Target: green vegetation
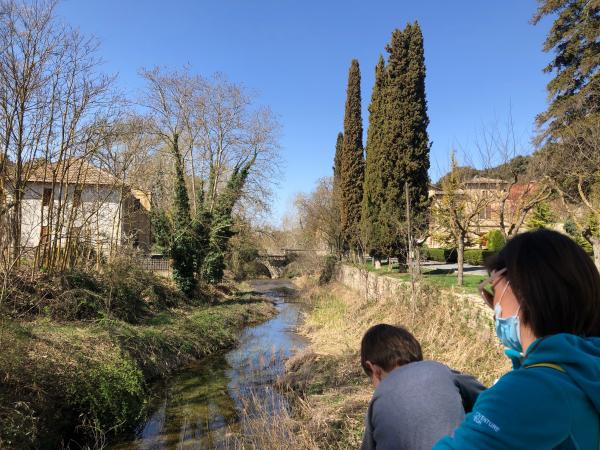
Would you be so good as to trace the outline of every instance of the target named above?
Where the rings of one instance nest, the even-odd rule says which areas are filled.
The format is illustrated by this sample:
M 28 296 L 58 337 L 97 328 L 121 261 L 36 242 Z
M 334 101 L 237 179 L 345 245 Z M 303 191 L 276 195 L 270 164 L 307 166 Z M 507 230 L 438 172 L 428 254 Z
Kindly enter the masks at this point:
M 457 258 L 457 254 L 456 249 L 450 248 L 427 248 L 422 250 L 423 256 L 427 259 L 439 262 L 446 263 L 455 263 Z
M 543 48 L 545 52 L 554 52 L 553 60 L 543 70 L 548 73 L 554 72 L 554 76 L 547 85 L 548 95 L 551 101 L 547 111 L 538 115 L 537 120 L 539 126 L 548 125 L 540 137 L 554 139 L 560 136 L 563 130 L 584 117 L 600 113 L 600 104 L 597 100 L 597 94 L 600 90 L 600 77 L 597 70 L 600 63 L 598 59 L 598 40 L 600 36 L 600 16 L 597 2 L 584 0 L 539 0 L 538 10 L 533 18 L 534 25 L 547 16 L 556 16 L 555 21 L 547 37 Z
M 424 270 L 420 276 L 420 281 L 425 284 L 430 286 L 434 286 L 442 288 L 456 288 L 457 290 L 465 293 L 476 294 L 479 283 L 485 279 L 485 276 L 464 274 L 463 286 L 459 286 L 456 275 L 453 270 L 443 270 L 435 269 L 433 270 Z M 411 281 L 411 275 L 407 273 L 398 272 L 399 266 L 395 263 L 390 269 L 388 266 L 377 269 L 370 263 L 356 267 L 364 268 L 371 272 L 409 282 Z
M 527 227 L 530 229 L 543 229 L 552 227 L 556 220 L 555 216 L 550 206 L 547 202 L 541 202 L 536 205 L 533 209 L 526 223 Z
M 474 265 L 483 265 L 488 258 L 496 253 L 495 251 L 486 250 L 482 249 L 464 249 L 464 261 L 469 264 Z
M 369 124 L 367 136 L 364 187 L 361 209 L 361 232 L 365 240 L 365 244 L 371 251 L 372 256 L 380 257 L 383 252 L 385 237 L 380 215 L 380 211 L 385 198 L 385 181 L 381 172 L 385 166 L 385 150 L 382 146 L 385 120 L 384 103 L 384 94 L 386 74 L 384 57 L 380 55 L 375 71 L 375 79 L 369 109 Z
M 405 255 L 407 238 L 405 190 L 408 186 L 409 192 L 412 224 L 417 231 L 427 226 L 424 218 L 428 205 L 429 139 L 427 133 L 428 118 L 425 91 L 425 69 L 423 47 L 423 36 L 417 22 L 406 26 L 404 30 L 393 30 L 391 41 L 386 48 L 389 55 L 387 64 L 380 58 L 376 67 L 375 82 L 371 98 L 365 174 L 365 192 L 362 201 L 363 218 L 361 224 L 361 230 L 369 253 L 375 257 L 395 256 L 400 257 Z
M 492 230 L 488 233 L 487 240 L 487 249 L 492 252 L 497 252 L 501 250 L 504 246 L 506 244 L 506 240 L 504 236 L 500 230 Z
M 340 199 L 340 218 L 342 234 L 345 245 L 344 249 L 351 250 L 355 255 L 358 251 L 358 240 L 360 225 L 361 202 L 363 194 L 364 160 L 362 138 L 363 131 L 361 114 L 360 71 L 358 61 L 353 59 L 349 70 L 344 120 L 344 128 L 341 154 L 339 160 L 340 173 L 338 178 L 339 187 L 334 188 L 339 191 Z
M 25 275 L 13 281 L 22 288 L 11 293 L 4 304 L 4 318 L 0 325 L 0 343 L 4 354 L 0 361 L 0 406 L 0 448 L 58 448 L 62 440 L 74 439 L 80 444 L 97 445 L 99 439 L 130 429 L 143 417 L 149 393 L 148 381 L 165 376 L 175 368 L 234 344 L 240 329 L 246 324 L 259 321 L 273 312 L 270 304 L 235 291 L 229 297 L 214 291 L 214 300 L 210 306 L 204 298 L 188 298 L 163 281 L 122 261 L 103 273 L 68 272 L 60 276 L 43 275 L 32 281 Z

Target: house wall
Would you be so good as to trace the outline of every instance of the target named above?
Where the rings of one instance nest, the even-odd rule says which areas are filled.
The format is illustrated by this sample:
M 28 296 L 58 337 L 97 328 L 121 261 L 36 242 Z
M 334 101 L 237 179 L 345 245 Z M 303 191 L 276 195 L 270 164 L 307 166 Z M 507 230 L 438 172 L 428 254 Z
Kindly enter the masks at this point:
M 78 233 L 80 238 L 97 247 L 103 251 L 107 250 L 111 242 L 119 243 L 121 238 L 120 195 L 120 190 L 111 186 L 95 185 L 76 186 L 81 189 L 81 203 L 77 208 L 73 208 L 73 201 L 76 185 L 72 184 L 64 185 L 48 183 L 31 182 L 26 185 L 22 206 L 22 219 L 21 242 L 22 246 L 31 248 L 39 245 L 43 227 L 49 222 L 53 223 L 52 230 L 52 239 L 57 233 L 62 245 L 67 241 L 69 231 L 66 223 L 71 223 L 76 229 L 72 233 Z M 42 206 L 42 200 L 44 188 L 53 189 L 53 207 Z M 63 226 L 59 228 L 58 222 L 62 222 Z

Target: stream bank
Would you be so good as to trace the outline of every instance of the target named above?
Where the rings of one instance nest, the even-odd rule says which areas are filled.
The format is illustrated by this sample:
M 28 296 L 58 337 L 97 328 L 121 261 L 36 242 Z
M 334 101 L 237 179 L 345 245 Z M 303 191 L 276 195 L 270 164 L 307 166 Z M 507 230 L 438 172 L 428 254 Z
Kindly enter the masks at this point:
M 3 351 L 0 357 L 0 448 L 11 449 L 81 447 L 102 448 L 112 436 L 136 425 L 148 410 L 149 382 L 164 377 L 177 368 L 235 345 L 242 329 L 247 325 L 261 322 L 275 314 L 273 303 L 250 293 L 235 291 L 224 293 L 215 292 L 211 302 L 201 299 L 195 302 L 180 299 L 158 280 L 148 276 L 146 285 L 165 295 L 164 306 L 154 308 L 152 313 L 134 323 L 117 318 L 102 317 L 85 320 L 62 320 L 41 316 L 26 320 L 4 319 L 0 322 L 0 340 Z M 156 297 L 146 296 L 139 301 L 149 305 Z M 139 275 L 134 273 L 131 277 L 138 280 Z
M 155 386 L 153 399 L 149 408 L 150 414 L 145 422 L 141 424 L 130 439 L 110 447 L 114 450 L 153 449 L 186 449 L 239 448 L 248 444 L 245 440 L 252 435 L 254 420 L 258 417 L 277 417 L 288 412 L 290 408 L 286 397 L 274 387 L 276 381 L 284 372 L 285 361 L 291 356 L 306 345 L 306 340 L 294 332 L 300 320 L 303 307 L 289 295 L 295 292 L 295 286 L 286 280 L 258 280 L 247 282 L 253 291 L 260 293 L 275 304 L 276 314 L 265 322 L 244 329 L 235 348 L 226 353 L 214 355 L 191 364 Z

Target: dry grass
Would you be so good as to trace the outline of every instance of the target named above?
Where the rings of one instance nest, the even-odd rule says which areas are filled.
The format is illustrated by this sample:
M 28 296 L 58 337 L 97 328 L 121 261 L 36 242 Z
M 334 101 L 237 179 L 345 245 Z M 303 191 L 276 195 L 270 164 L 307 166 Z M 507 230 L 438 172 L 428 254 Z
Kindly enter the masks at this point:
M 425 358 L 441 361 L 453 368 L 476 376 L 488 385 L 510 368 L 493 331 L 492 315 L 469 297 L 457 295 L 424 285 L 412 301 L 408 285 L 403 298 L 367 300 L 336 282 L 320 289 L 304 280 L 306 298 L 314 305 L 299 331 L 311 340 L 310 349 L 287 361 L 287 375 L 281 381 L 282 386 L 292 391 L 293 414 L 286 413 L 275 419 L 268 416 L 254 422 L 253 440 L 244 442 L 239 448 L 309 449 L 316 448 L 339 449 L 356 448 L 360 446 L 364 417 L 373 390 L 360 366 L 358 354 L 360 341 L 365 331 L 374 324 L 385 323 L 402 325 L 414 333 L 422 345 Z

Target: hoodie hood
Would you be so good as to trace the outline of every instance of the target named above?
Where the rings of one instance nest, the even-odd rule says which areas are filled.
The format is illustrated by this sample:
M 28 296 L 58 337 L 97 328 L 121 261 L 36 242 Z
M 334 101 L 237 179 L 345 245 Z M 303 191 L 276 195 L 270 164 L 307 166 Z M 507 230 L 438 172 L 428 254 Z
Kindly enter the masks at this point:
M 563 333 L 537 339 L 530 346 L 522 362 L 523 367 L 540 363 L 552 363 L 561 366 L 574 383 L 587 395 L 596 410 L 600 415 L 600 337 L 591 337 L 585 338 L 570 334 Z

